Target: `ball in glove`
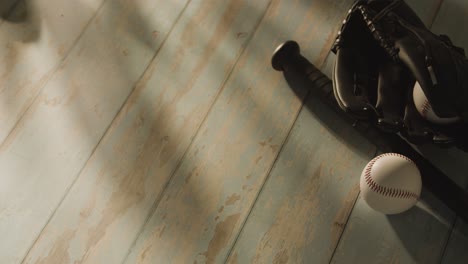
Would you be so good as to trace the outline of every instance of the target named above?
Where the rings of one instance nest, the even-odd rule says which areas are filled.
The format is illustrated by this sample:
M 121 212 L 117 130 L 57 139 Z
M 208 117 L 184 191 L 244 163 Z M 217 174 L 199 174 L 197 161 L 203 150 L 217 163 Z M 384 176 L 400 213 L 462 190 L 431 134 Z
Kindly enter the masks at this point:
M 333 87 L 335 97 L 341 109 L 359 120 L 364 120 L 372 123 L 384 130 L 393 133 L 399 133 L 409 141 L 416 144 L 431 143 L 442 146 L 457 146 L 466 151 L 468 150 L 468 81 L 468 62 L 463 49 L 454 45 L 447 36 L 435 34 L 428 29 L 414 11 L 402 0 L 370 0 L 356 2 L 350 9 L 333 46 L 332 51 L 337 55 L 333 72 Z M 417 81 L 434 114 L 441 119 L 454 121 L 440 124 L 428 121 L 418 112 L 413 96 L 413 89 Z

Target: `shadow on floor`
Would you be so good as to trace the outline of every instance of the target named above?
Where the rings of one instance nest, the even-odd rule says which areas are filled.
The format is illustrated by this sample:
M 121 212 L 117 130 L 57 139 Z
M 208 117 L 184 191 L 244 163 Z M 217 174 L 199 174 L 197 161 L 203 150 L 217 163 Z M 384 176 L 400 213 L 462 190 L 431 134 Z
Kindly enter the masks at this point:
M 16 3 L 19 1 L 17 0 L 2 0 L 0 3 L 0 16 L 2 19 L 10 21 L 11 20 L 10 15 L 10 14 L 14 8 Z
M 455 214 L 449 209 L 431 193 L 423 188 L 419 204 L 409 210 L 397 215 L 386 215 L 387 219 L 393 231 L 397 235 L 405 249 L 411 256 L 415 263 L 438 263 L 444 252 L 446 244 L 452 228 L 452 223 L 455 218 Z M 421 244 L 421 239 L 427 243 L 423 246 Z M 428 248 L 432 248 L 434 252 L 427 252 Z M 438 259 L 431 259 L 439 253 Z
M 24 43 L 33 42 L 39 38 L 39 36 L 41 25 L 41 21 L 39 18 L 40 14 L 35 9 L 34 5 L 31 1 L 23 0 L 2 0 L 0 4 L 0 24 L 5 23 L 9 23 L 17 30 L 9 30 L 10 37 L 9 39 L 16 41 L 20 41 Z M 12 25 L 17 23 L 18 25 Z
M 440 240 L 440 244 L 433 247 L 436 250 L 444 249 L 445 243 L 451 231 L 452 224 L 456 215 L 439 200 L 426 190 L 424 190 L 421 197 L 421 201 L 422 207 L 416 207 L 405 213 L 388 217 L 389 222 L 409 253 L 415 260 L 422 259 L 425 257 L 425 253 L 421 251 L 421 247 L 415 243 L 414 234 L 410 231 L 414 228 L 417 229 L 426 228 L 426 231 L 422 230 L 418 233 L 430 232 L 436 229 L 439 230 L 438 235 L 445 234 L 446 236 Z M 323 102 L 319 98 L 315 98 L 315 92 L 310 91 L 305 100 L 305 108 L 309 111 L 314 113 L 319 121 L 332 133 L 345 142 L 359 153 L 363 151 L 362 146 L 348 130 L 342 127 L 352 127 L 351 119 L 346 118 L 346 116 L 336 113 L 336 111 L 341 112 L 339 108 L 331 106 Z M 319 82 L 313 83 L 303 74 L 302 75 L 294 72 L 282 72 L 290 87 L 298 96 L 302 96 L 303 90 L 318 88 L 323 86 L 318 85 Z M 332 85 L 330 81 L 325 84 L 330 90 Z M 459 169 L 463 167 L 463 162 L 458 161 Z M 439 150 L 438 155 L 443 156 L 443 152 Z M 334 97 L 331 92 L 328 97 Z M 439 241 L 439 239 L 433 239 L 433 241 Z

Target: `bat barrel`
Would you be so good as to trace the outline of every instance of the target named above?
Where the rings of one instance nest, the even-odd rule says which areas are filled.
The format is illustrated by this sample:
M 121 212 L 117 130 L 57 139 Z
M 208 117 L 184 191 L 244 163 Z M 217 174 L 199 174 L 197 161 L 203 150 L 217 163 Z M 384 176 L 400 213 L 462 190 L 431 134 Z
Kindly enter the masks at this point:
M 358 122 L 342 111 L 339 107 L 333 95 L 333 85 L 329 78 L 325 75 L 305 58 L 301 55 L 299 45 L 293 41 L 288 41 L 278 46 L 272 57 L 272 65 L 275 70 L 282 71 L 286 78 L 293 75 L 300 78 L 306 77 L 306 85 L 310 87 L 310 92 L 309 96 L 315 96 L 319 98 L 341 116 L 344 121 L 351 125 L 366 138 L 384 152 L 393 152 L 401 154 L 410 158 L 416 163 L 421 172 L 423 185 L 450 208 L 456 212 L 463 219 L 468 222 L 468 193 L 464 190 L 415 150 L 405 141 L 400 137 L 394 133 L 385 132 L 368 122 Z

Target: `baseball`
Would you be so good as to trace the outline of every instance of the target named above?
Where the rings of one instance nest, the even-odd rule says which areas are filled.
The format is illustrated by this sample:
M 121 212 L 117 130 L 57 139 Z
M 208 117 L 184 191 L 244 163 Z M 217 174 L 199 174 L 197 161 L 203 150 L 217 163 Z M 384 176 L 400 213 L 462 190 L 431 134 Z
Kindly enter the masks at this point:
M 413 99 L 417 110 L 421 115 L 423 118 L 433 123 L 442 125 L 456 122 L 460 119 L 458 117 L 444 118 L 442 118 L 436 115 L 433 110 L 431 105 L 430 104 L 421 87 L 417 81 L 416 83 L 413 90 Z
M 360 182 L 360 188 L 362 197 L 370 207 L 385 214 L 396 214 L 407 210 L 416 204 L 419 198 L 421 192 L 422 184 L 420 173 L 414 162 L 405 156 L 395 153 L 387 153 L 378 156 L 369 162 L 364 169 L 361 175 Z

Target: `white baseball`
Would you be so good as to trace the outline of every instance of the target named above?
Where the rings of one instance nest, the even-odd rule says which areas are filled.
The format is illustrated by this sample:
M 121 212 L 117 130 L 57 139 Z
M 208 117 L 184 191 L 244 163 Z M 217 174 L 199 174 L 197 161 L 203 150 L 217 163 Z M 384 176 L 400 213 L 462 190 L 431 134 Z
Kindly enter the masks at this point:
M 423 118 L 427 120 L 436 124 L 442 124 L 440 125 L 447 124 L 456 122 L 461 119 L 458 117 L 443 118 L 436 115 L 432 108 L 432 107 L 418 82 L 416 82 L 416 83 L 413 90 L 413 98 L 416 108 Z
M 422 185 L 421 176 L 419 170 L 413 161 L 405 156 L 395 153 L 387 153 L 378 156 L 369 162 L 361 174 L 360 183 L 361 196 L 371 208 L 386 214 L 396 214 L 407 210 L 416 204 L 420 196 Z

